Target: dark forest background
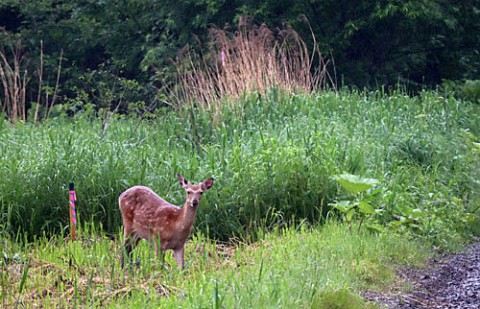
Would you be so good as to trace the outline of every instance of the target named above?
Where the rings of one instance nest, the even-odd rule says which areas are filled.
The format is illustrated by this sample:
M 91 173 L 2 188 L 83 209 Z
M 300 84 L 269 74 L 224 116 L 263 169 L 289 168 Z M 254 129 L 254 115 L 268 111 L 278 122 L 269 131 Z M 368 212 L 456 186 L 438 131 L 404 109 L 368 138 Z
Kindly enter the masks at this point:
M 20 71 L 20 81 L 23 75 L 28 85 L 26 89 L 27 109 L 33 106 L 31 102 L 40 102 L 39 96 L 53 104 L 66 103 L 73 105 L 92 104 L 99 108 L 119 92 L 125 102 L 134 102 L 138 106 L 161 103 L 162 88 L 171 84 L 175 73 L 175 59 L 186 47 L 208 50 L 208 29 L 215 27 L 234 31 L 247 15 L 251 24 L 265 23 L 271 30 L 293 28 L 307 44 L 310 50 L 318 49 L 330 62 L 329 70 L 339 87 L 345 86 L 372 89 L 382 86 L 404 85 L 413 91 L 427 87 L 435 87 L 453 81 L 462 82 L 479 79 L 480 57 L 480 0 L 424 0 L 420 1 L 350 0 L 278 0 L 272 1 L 226 0 L 86 0 L 74 1 L 48 0 L 26 1 L 0 0 L 0 50 L 12 67 L 15 58 L 27 72 Z

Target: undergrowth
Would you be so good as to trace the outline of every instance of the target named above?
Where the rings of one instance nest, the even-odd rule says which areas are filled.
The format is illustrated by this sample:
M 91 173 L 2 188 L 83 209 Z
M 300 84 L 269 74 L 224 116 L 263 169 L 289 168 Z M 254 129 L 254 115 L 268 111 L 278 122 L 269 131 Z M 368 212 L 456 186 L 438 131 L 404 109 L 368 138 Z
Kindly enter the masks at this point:
M 365 303 L 358 294 L 365 289 L 379 289 L 395 280 L 394 267 L 405 265 L 418 266 L 424 264 L 428 255 L 421 245 L 393 234 L 376 235 L 363 229 L 351 234 L 345 226 L 332 221 L 319 228 L 312 228 L 306 225 L 275 230 L 253 245 L 249 246 L 243 243 L 219 243 L 199 234 L 187 243 L 185 271 L 180 271 L 171 255 L 167 255 L 165 266 L 155 258 L 153 246 L 143 241 L 134 252 L 134 262 L 125 270 L 119 269 L 120 241 L 114 241 L 101 232 L 88 225 L 82 230 L 78 241 L 72 242 L 60 235 L 49 237 L 41 236 L 30 242 L 1 237 L 4 257 L 0 263 L 1 305 L 6 308 L 15 306 L 51 308 L 62 307 L 90 307 L 140 308 L 147 307 L 176 308 L 282 308 L 288 306 L 318 308 L 374 308 L 373 304 Z
M 285 95 L 272 88 L 266 95 L 254 94 L 245 97 L 235 106 L 225 106 L 220 114 L 193 108 L 180 111 L 159 110 L 154 119 L 148 121 L 119 115 L 103 131 L 102 122 L 90 114 L 80 113 L 73 118 L 55 118 L 38 125 L 0 122 L 0 223 L 2 233 L 25 233 L 29 239 L 42 234 L 52 235 L 68 228 L 68 182 L 75 182 L 79 221 L 94 221 L 109 233 L 116 233 L 121 223 L 117 202 L 118 195 L 130 186 L 141 184 L 149 186 L 170 202 L 182 205 L 184 197 L 174 175 L 180 173 L 193 181 L 210 177 L 215 177 L 215 184 L 202 201 L 195 224 L 195 229 L 213 239 L 226 240 L 233 238 L 254 241 L 276 226 L 283 226 L 304 220 L 322 223 L 334 202 L 353 199 L 336 181 L 335 176 L 346 173 L 379 180 L 368 202 L 377 210 L 368 219 L 370 226 L 392 229 L 409 237 L 421 237 L 442 248 L 453 247 L 471 234 L 478 217 L 478 137 L 480 133 L 480 120 L 477 106 L 434 92 L 424 92 L 412 98 L 399 91 L 388 95 L 381 91 L 369 93 L 347 92 L 327 92 L 308 95 Z

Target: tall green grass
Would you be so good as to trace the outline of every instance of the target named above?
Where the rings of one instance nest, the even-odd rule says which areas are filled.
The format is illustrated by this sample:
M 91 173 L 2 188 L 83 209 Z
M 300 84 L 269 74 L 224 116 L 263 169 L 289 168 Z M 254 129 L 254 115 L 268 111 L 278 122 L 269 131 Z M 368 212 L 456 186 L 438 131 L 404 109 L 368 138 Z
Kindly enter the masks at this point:
M 429 250 L 422 250 L 422 245 L 393 234 L 376 235 L 363 230 L 351 234 L 345 226 L 330 221 L 322 227 L 313 229 L 305 225 L 283 229 L 277 229 L 252 246 L 239 243 L 233 247 L 214 242 L 200 234 L 187 244 L 185 271 L 180 271 L 171 255 L 166 255 L 167 268 L 156 259 L 152 245 L 142 241 L 134 253 L 134 259 L 140 258 L 140 265 L 132 264 L 125 270 L 119 269 L 118 257 L 120 253 L 118 243 L 107 238 L 103 233 L 88 226 L 82 232 L 82 236 L 77 242 L 65 242 L 62 235 L 36 238 L 34 242 L 13 241 L 4 237 L 0 238 L 5 245 L 4 254 L 7 258 L 0 262 L 0 303 L 4 308 L 19 306 L 30 308 L 86 307 L 91 308 L 142 308 L 149 307 L 172 308 L 284 308 L 291 305 L 300 308 L 375 308 L 372 304 L 365 303 L 358 293 L 367 289 L 379 289 L 395 281 L 394 267 L 407 265 L 414 266 L 424 265 Z
M 346 172 L 380 180 L 381 195 L 375 200 L 375 207 L 381 210 L 377 216 L 380 223 L 427 238 L 434 243 L 446 246 L 470 234 L 478 205 L 479 158 L 475 148 L 480 132 L 480 119 L 477 106 L 434 92 L 422 92 L 419 96 L 410 97 L 400 91 L 387 95 L 382 91 L 363 93 L 351 91 L 327 92 L 309 95 L 285 95 L 273 88 L 264 95 L 255 94 L 244 97 L 235 105 L 211 112 L 193 108 L 179 111 L 158 110 L 155 120 L 143 121 L 127 117 L 118 117 L 111 122 L 104 137 L 100 138 L 102 128 L 100 119 L 79 115 L 74 118 L 55 118 L 40 125 L 0 123 L 0 225 L 7 233 L 25 232 L 30 238 L 45 232 L 49 235 L 68 228 L 68 182 L 75 182 L 78 198 L 77 207 L 80 222 L 93 220 L 107 232 L 117 233 L 121 222 L 116 198 L 122 191 L 136 184 L 148 185 L 172 203 L 182 204 L 184 196 L 174 174 L 181 173 L 189 180 L 196 181 L 212 176 L 216 179 L 214 188 L 206 194 L 200 206 L 195 228 L 212 238 L 225 239 L 235 237 L 251 240 L 261 238 L 260 231 L 270 230 L 275 226 L 301 221 L 322 222 L 330 209 L 328 204 L 346 195 L 339 187 L 332 176 Z M 398 217 L 409 217 L 411 209 L 422 215 L 405 223 L 396 221 Z

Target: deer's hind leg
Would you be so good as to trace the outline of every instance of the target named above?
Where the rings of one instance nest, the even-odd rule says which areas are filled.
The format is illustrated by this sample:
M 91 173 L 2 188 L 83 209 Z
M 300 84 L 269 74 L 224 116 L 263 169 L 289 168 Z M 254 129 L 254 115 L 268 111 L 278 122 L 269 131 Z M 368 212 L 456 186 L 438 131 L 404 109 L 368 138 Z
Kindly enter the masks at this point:
M 130 259 L 131 253 L 134 248 L 138 243 L 140 241 L 140 237 L 138 237 L 135 233 L 131 232 L 132 233 L 125 233 L 125 237 L 124 242 L 122 248 L 121 256 L 120 260 L 121 266 L 123 269 L 125 265 L 125 258 Z

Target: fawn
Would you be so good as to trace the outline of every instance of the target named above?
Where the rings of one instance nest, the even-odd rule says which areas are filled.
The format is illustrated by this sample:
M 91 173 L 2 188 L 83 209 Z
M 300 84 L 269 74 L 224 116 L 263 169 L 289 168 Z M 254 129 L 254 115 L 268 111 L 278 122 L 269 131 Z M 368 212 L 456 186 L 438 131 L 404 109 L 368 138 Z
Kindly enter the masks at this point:
M 166 250 L 172 249 L 176 261 L 180 268 L 184 269 L 184 253 L 186 241 L 191 231 L 195 218 L 198 206 L 203 192 L 211 188 L 214 181 L 212 177 L 196 185 L 190 183 L 178 173 L 180 184 L 185 190 L 187 195 L 185 203 L 181 208 L 169 203 L 155 193 L 152 189 L 142 186 L 135 186 L 122 193 L 119 198 L 119 207 L 121 212 L 125 237 L 124 246 L 127 258 L 139 240 L 143 239 L 154 242 L 155 250 L 157 257 L 159 253 L 158 241 L 160 241 L 160 250 L 163 257 Z M 121 266 L 124 267 L 124 255 L 122 252 L 121 261 Z

